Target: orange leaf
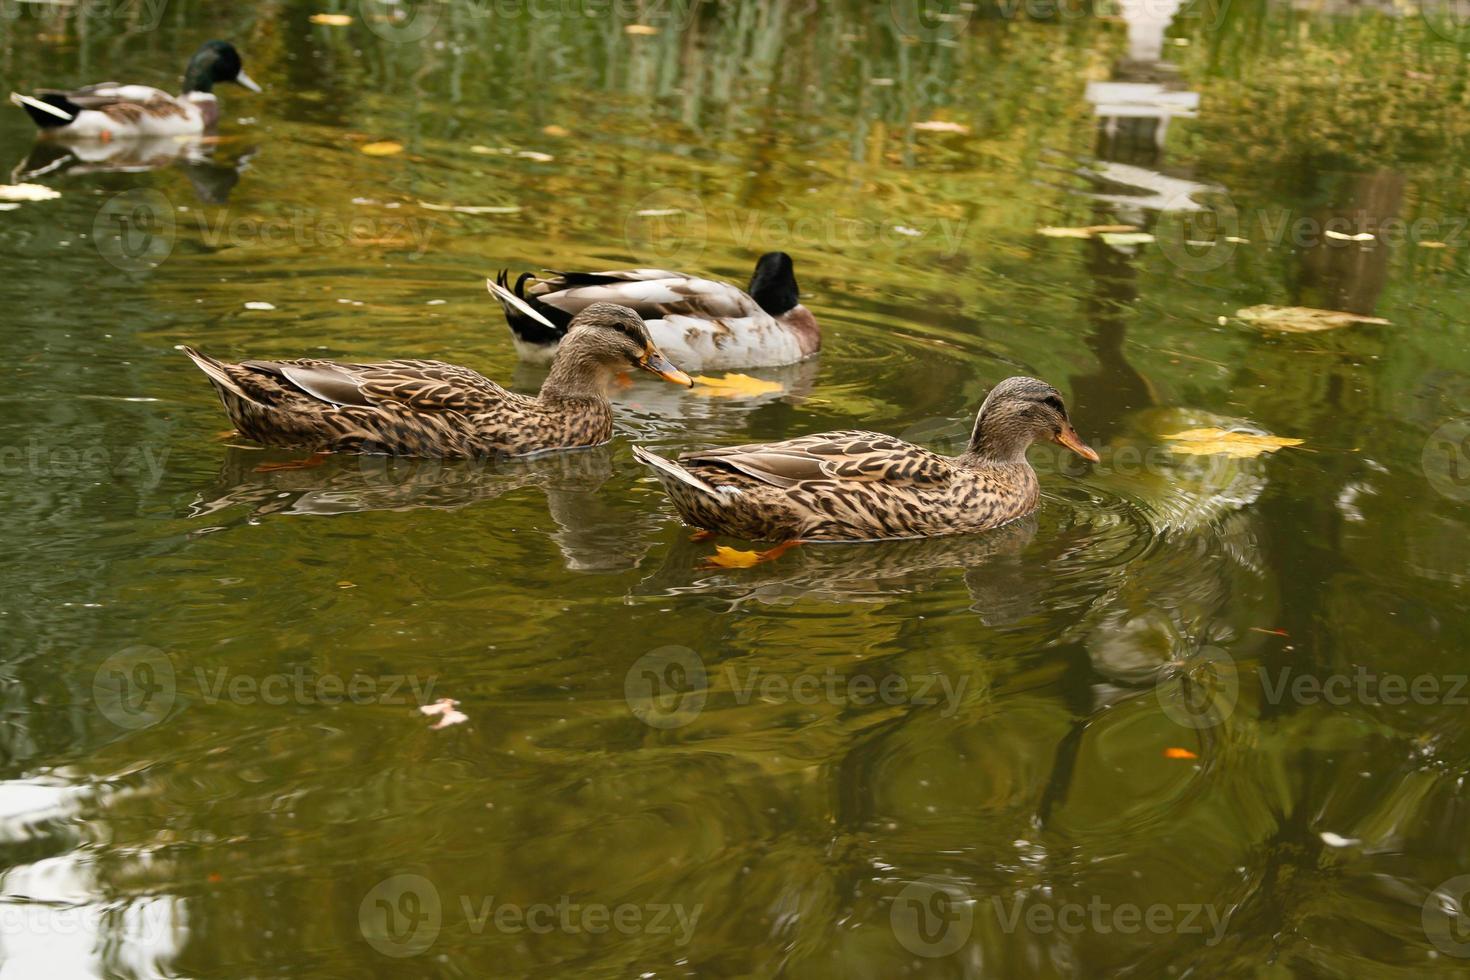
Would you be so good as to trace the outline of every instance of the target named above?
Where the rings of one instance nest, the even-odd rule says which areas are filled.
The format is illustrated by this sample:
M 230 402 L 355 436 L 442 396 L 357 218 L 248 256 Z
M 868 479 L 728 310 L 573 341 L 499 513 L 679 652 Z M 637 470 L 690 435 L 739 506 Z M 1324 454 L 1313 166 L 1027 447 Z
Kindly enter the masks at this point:
M 1165 758 L 1172 759 L 1197 759 L 1198 755 L 1194 752 L 1188 749 L 1180 747 L 1169 747 L 1164 749 L 1163 754 Z
M 734 397 L 762 395 L 783 390 L 783 386 L 779 383 L 765 380 L 738 373 L 727 373 L 721 377 L 698 375 L 692 378 L 700 386 L 693 393 L 707 397 Z
M 391 141 L 382 141 L 365 144 L 360 148 L 361 152 L 370 156 L 385 156 L 392 155 L 402 152 L 404 148 L 402 144 Z
M 724 568 L 747 568 L 752 567 L 760 561 L 761 556 L 759 552 L 742 550 L 726 546 L 717 545 L 713 556 L 707 559 L 707 565 Z

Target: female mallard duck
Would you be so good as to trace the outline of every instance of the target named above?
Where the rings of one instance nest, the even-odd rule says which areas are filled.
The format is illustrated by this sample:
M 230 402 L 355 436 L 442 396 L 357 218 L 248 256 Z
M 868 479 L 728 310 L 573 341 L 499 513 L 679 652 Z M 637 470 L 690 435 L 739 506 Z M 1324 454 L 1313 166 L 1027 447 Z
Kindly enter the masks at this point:
M 791 258 L 783 252 L 771 252 L 760 257 L 747 291 L 730 284 L 659 269 L 638 269 L 592 273 L 552 273 L 544 278 L 525 273 L 518 278 L 512 292 L 505 270 L 490 288 L 502 304 L 521 358 L 543 363 L 552 357 L 572 317 L 592 302 L 612 302 L 635 309 L 644 319 L 655 342 L 686 369 L 704 371 L 784 365 L 800 361 L 820 350 L 820 329 L 813 315 L 801 303 Z
M 775 541 L 847 541 L 915 538 L 977 532 L 998 527 L 1032 512 L 1038 504 L 1038 481 L 1026 458 L 1026 450 L 1037 438 L 1055 442 L 1096 463 L 1099 456 L 1076 435 L 1057 389 L 1034 378 L 1014 377 L 997 384 L 980 408 L 967 451 L 956 457 L 943 456 L 886 435 L 862 431 L 842 431 L 812 435 L 787 441 L 687 453 L 676 464 L 634 446 L 634 457 L 653 468 L 684 520 L 697 527 L 748 539 Z
M 151 86 L 105 82 L 73 91 L 43 90 L 30 97 L 12 92 L 11 101 L 25 110 L 46 136 L 80 140 L 199 134 L 213 127 L 219 116 L 219 105 L 212 89 L 216 82 L 234 82 L 256 93 L 262 90 L 243 70 L 240 55 L 230 43 L 210 40 L 199 49 L 186 68 L 182 95 L 176 97 Z
M 213 383 L 233 423 L 242 435 L 261 443 L 329 451 L 432 457 L 521 456 L 545 451 L 598 445 L 612 438 L 612 412 L 605 393 L 616 376 L 635 366 L 677 384 L 692 385 L 690 378 L 671 364 L 650 340 L 641 320 L 633 311 L 610 304 L 594 304 L 577 316 L 539 394 L 533 397 L 510 392 L 467 368 L 434 361 L 400 360 L 361 365 L 313 359 L 225 363 L 186 347 L 182 348 Z

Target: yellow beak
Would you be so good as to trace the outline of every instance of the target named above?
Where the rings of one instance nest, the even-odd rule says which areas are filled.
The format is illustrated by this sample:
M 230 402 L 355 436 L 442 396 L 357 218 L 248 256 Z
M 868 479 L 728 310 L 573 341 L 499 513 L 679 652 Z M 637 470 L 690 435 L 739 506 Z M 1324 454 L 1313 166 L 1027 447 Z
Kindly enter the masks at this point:
M 651 348 L 639 362 L 642 368 L 672 383 L 691 387 L 695 384 L 690 377 L 676 367 L 656 348 Z

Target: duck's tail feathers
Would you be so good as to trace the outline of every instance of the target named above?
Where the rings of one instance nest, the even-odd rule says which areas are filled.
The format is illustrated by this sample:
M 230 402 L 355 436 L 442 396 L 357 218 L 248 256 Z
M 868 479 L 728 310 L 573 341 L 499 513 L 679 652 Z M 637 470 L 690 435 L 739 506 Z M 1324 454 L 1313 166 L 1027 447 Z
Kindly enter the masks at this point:
M 186 345 L 178 345 L 177 349 L 189 356 L 196 366 L 207 375 L 216 386 L 246 400 L 250 400 L 248 396 L 231 376 L 225 364 Z
M 517 338 L 524 343 L 535 346 L 555 346 L 565 334 L 571 317 L 524 294 L 523 286 L 529 274 L 522 275 L 511 289 L 507 270 L 501 270 L 495 280 L 486 279 L 487 288 L 503 307 L 507 322 Z
M 653 469 L 663 478 L 671 478 L 705 494 L 718 497 L 720 493 L 716 488 L 678 464 L 637 446 L 633 446 L 632 450 L 635 460 Z
M 12 103 L 24 109 L 34 122 L 43 129 L 51 129 L 65 126 L 74 121 L 80 109 L 59 93 L 46 93 L 39 98 L 12 92 L 9 99 Z

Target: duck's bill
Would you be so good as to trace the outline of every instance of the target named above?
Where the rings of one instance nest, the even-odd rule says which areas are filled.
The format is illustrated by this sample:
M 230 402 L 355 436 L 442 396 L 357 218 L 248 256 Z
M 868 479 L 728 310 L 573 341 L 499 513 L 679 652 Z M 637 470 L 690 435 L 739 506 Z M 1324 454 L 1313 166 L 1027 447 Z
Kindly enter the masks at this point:
M 641 367 L 669 382 L 689 387 L 694 385 L 693 380 L 685 373 L 676 367 L 660 352 L 655 351 L 648 354 L 639 362 Z
M 1099 462 L 1099 457 L 1097 453 L 1083 442 L 1074 429 L 1069 426 L 1065 426 L 1057 436 L 1055 441 L 1081 457 L 1091 462 Z
M 242 69 L 236 76 L 235 81 L 243 87 L 253 92 L 259 93 L 262 92 L 261 86 L 252 79 Z

